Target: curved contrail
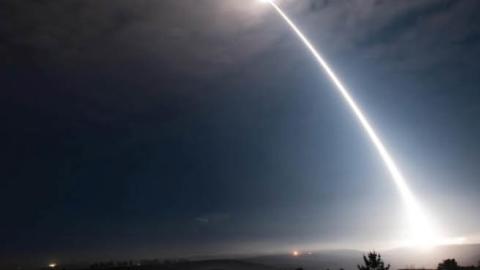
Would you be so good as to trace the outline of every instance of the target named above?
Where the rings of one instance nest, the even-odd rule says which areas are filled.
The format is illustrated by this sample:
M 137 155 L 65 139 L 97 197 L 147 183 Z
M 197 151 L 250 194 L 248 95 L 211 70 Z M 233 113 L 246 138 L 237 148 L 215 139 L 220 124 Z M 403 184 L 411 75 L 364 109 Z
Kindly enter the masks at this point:
M 425 215 L 421 210 L 418 203 L 396 164 L 377 134 L 360 108 L 349 93 L 348 91 L 328 64 L 307 38 L 293 22 L 273 0 L 264 0 L 272 6 L 297 35 L 315 58 L 331 80 L 341 95 L 345 100 L 359 121 L 381 157 L 402 197 L 407 208 L 409 217 L 412 224 L 412 234 L 410 241 L 414 241 L 417 244 L 433 244 L 433 241 L 437 241 L 434 237 L 433 229 Z

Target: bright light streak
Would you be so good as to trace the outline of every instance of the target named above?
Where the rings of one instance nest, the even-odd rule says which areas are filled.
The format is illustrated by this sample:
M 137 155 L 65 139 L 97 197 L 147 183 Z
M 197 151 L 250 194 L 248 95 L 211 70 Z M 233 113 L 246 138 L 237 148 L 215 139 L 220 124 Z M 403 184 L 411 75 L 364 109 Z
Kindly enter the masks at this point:
M 427 246 L 434 245 L 440 242 L 436 232 L 420 208 L 400 171 L 391 156 L 360 108 L 353 99 L 345 87 L 327 63 L 306 37 L 291 20 L 273 0 L 261 0 L 264 2 L 268 2 L 278 13 L 297 35 L 315 58 L 336 87 L 336 88 L 352 110 L 375 147 L 382 159 L 402 197 L 407 209 L 411 226 L 411 234 L 408 241 L 413 245 Z

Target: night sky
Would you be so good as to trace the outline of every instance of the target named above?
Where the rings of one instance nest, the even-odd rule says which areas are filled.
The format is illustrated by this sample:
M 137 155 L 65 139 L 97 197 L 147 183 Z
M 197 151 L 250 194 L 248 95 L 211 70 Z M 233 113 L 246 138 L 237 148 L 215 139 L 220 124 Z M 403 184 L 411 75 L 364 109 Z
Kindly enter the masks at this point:
M 141 258 L 282 251 L 305 247 L 375 248 L 377 244 L 395 240 L 401 235 L 405 214 L 400 196 L 375 149 L 347 106 L 297 38 L 271 8 L 254 0 L 137 0 L 13 1 L 0 1 L 0 261 L 32 263 L 119 258 Z M 404 173 L 411 188 L 434 219 L 450 236 L 466 236 L 471 241 L 480 240 L 480 195 L 480 1 L 382 1 L 378 0 L 334 1 L 278 1 L 328 59 L 371 120 Z

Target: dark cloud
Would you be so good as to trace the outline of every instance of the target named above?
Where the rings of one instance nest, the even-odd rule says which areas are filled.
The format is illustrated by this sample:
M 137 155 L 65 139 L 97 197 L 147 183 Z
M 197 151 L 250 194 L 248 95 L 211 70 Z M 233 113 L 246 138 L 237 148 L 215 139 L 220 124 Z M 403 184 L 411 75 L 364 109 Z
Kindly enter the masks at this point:
M 254 28 L 263 19 L 256 3 L 245 3 L 241 5 L 236 1 L 143 1 L 116 1 L 114 5 L 110 2 L 88 1 L 52 2 L 48 1 L 3 1 L 2 6 L 2 20 L 6 22 L 1 25 L 3 56 L 18 63 L 18 57 L 42 67 L 52 62 L 66 66 L 116 65 L 142 61 L 141 65 L 153 62 L 163 63 L 167 69 L 196 74 L 217 72 L 246 59 L 265 49 L 271 43 L 271 39 Z
M 120 0 L 114 4 L 102 1 L 75 1 L 63 2 L 41 1 L 2 1 L 2 17 L 4 22 L 0 28 L 2 39 L 0 50 L 4 58 L 18 63 L 19 58 L 43 67 L 51 62 L 63 65 L 119 65 L 135 62 L 139 64 L 163 63 L 165 67 L 174 71 L 196 74 L 213 74 L 233 68 L 263 52 L 279 41 L 283 33 L 283 26 L 272 27 L 267 10 L 253 0 L 242 3 L 235 1 L 152 1 L 144 0 L 134 2 Z M 299 23 L 305 25 L 312 38 L 319 41 L 325 50 L 340 53 L 361 49 L 363 54 L 373 57 L 392 57 L 390 51 L 397 52 L 396 58 L 407 58 L 413 49 L 425 52 L 450 50 L 451 42 L 475 41 L 476 21 L 474 15 L 479 5 L 474 1 L 401 1 L 393 3 L 372 0 L 368 1 L 283 1 L 283 5 L 289 6 L 289 11 Z M 445 32 L 431 30 L 441 25 Z M 417 37 L 422 38 L 414 43 L 410 40 Z

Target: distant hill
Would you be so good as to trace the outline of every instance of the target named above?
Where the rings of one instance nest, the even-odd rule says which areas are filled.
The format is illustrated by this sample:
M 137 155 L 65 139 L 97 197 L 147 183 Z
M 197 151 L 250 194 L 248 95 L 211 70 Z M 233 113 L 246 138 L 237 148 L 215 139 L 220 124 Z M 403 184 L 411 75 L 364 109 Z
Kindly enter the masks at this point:
M 465 266 L 478 265 L 480 258 L 480 244 L 472 244 L 470 245 L 459 245 L 441 246 L 426 250 L 420 250 L 404 248 L 390 250 L 382 253 L 383 257 L 392 264 L 396 268 L 404 268 L 413 266 L 417 268 L 436 268 L 439 262 L 448 258 L 455 258 L 459 264 Z
M 394 249 L 386 251 L 379 251 L 386 262 L 392 265 L 392 269 L 409 268 L 425 268 L 432 269 L 437 267 L 438 263 L 447 258 L 455 258 L 459 264 L 465 266 L 478 265 L 480 260 L 480 244 L 473 244 L 471 245 L 460 245 L 442 246 L 426 250 L 407 248 Z M 318 251 L 311 254 L 303 255 L 296 257 L 289 254 L 265 256 L 251 258 L 246 260 L 253 262 L 285 269 L 293 269 L 300 266 L 307 270 L 324 270 L 328 269 L 335 270 L 342 268 L 349 270 L 357 269 L 357 264 L 362 264 L 362 256 L 367 251 L 349 250 L 332 250 L 330 251 Z
M 235 260 L 228 260 L 212 260 L 189 262 L 180 264 L 173 268 L 168 268 L 174 270 L 178 269 L 185 270 L 279 270 L 273 267 L 245 261 Z
M 102 268 L 97 268 L 104 270 L 279 270 L 272 266 L 267 266 L 256 263 L 246 261 L 238 260 L 234 260 L 222 259 L 220 260 L 213 260 L 191 261 L 187 261 L 174 263 L 164 264 L 133 266 L 118 267 Z
M 186 261 L 180 261 L 172 263 L 161 263 L 149 265 L 138 265 L 127 267 L 123 267 L 97 268 L 100 270 L 293 270 L 301 267 L 306 270 L 338 270 L 342 268 L 346 270 L 357 270 L 356 265 L 363 263 L 362 255 L 367 253 L 366 251 L 352 250 L 330 250 L 328 251 L 319 251 L 294 257 L 290 254 L 284 254 L 261 256 L 239 259 L 202 259 Z M 420 268 L 433 269 L 437 267 L 438 263 L 448 258 L 455 258 L 460 265 L 465 266 L 478 265 L 480 260 L 480 244 L 473 245 L 462 245 L 442 246 L 426 250 L 421 250 L 409 248 L 402 248 L 385 251 L 379 250 L 386 263 L 392 265 L 392 270 L 408 268 Z M 69 267 L 65 269 L 81 269 L 79 268 Z
M 298 267 L 302 267 L 306 270 L 315 270 L 317 269 L 322 270 L 329 269 L 333 270 L 342 268 L 347 269 L 356 269 L 356 265 L 362 262 L 362 256 L 364 252 L 356 250 L 331 250 L 327 251 L 321 251 L 313 252 L 310 254 L 304 254 L 296 257 L 289 254 L 264 256 L 256 257 L 247 260 L 284 269 L 294 269 Z

